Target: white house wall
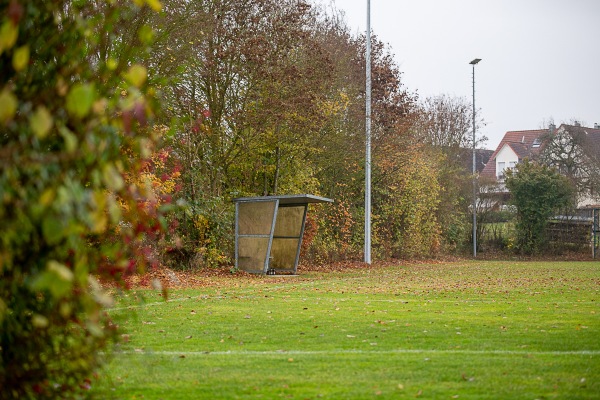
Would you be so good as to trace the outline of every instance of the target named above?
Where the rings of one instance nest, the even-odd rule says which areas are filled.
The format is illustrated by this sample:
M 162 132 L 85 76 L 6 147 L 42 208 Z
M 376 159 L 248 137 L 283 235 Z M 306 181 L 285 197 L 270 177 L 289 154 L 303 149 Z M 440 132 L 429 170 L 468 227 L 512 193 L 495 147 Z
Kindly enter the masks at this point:
M 519 160 L 518 156 L 511 147 L 506 143 L 502 148 L 497 154 L 496 159 L 496 176 L 499 177 L 503 176 L 503 171 L 509 168 L 514 168 Z

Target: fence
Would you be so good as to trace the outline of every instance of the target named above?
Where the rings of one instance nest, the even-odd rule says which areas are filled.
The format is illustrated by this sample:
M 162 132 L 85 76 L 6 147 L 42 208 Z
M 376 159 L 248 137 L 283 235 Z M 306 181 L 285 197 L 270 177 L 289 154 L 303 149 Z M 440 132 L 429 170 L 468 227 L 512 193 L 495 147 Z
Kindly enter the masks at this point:
M 548 224 L 546 232 L 546 236 L 550 243 L 556 245 L 569 245 L 582 248 L 591 246 L 593 257 L 597 257 L 600 239 L 600 225 L 599 221 L 600 213 L 600 209 L 580 209 L 574 211 L 562 213 L 562 214 L 553 218 Z

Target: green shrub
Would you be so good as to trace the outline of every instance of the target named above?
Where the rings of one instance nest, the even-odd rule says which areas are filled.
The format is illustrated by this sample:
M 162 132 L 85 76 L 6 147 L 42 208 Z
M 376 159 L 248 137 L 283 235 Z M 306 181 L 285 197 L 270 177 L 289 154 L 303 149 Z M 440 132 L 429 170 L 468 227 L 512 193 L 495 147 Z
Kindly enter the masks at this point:
M 540 251 L 545 242 L 545 231 L 549 218 L 562 207 L 570 205 L 574 198 L 574 189 L 568 179 L 549 167 L 525 160 L 525 162 L 518 164 L 515 171 L 508 171 L 506 179 L 506 186 L 511 194 L 511 202 L 516 208 L 516 245 L 517 249 L 527 254 L 535 253 Z
M 235 217 L 233 203 L 221 197 L 215 197 L 211 199 L 202 199 L 188 202 L 172 215 L 172 220 L 177 221 L 173 234 L 177 243 L 172 243 L 165 249 L 164 262 L 167 266 L 176 269 L 195 269 L 203 267 L 217 267 L 230 264 L 234 253 L 233 247 L 234 239 L 233 222 Z

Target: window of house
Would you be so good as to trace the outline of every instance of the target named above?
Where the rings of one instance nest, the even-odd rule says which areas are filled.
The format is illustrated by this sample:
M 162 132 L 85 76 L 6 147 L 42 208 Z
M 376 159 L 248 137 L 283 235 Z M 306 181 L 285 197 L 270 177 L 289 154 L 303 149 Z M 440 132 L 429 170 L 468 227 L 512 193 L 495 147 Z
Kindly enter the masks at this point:
M 499 178 L 503 178 L 504 176 L 504 172 L 506 163 L 504 162 L 498 162 L 497 167 L 497 177 Z
M 534 148 L 540 147 L 541 143 L 541 140 L 538 138 L 537 138 L 533 141 L 532 146 Z

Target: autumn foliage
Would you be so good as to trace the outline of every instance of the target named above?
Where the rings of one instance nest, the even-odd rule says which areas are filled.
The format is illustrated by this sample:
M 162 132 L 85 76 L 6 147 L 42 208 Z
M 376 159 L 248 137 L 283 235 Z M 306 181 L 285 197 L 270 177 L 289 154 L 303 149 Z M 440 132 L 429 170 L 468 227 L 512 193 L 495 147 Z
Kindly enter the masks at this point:
M 93 3 L 65 1 L 26 1 L 1 1 L 0 40 L 0 218 L 2 224 L 0 248 L 0 398 L 38 398 L 73 397 L 89 388 L 94 371 L 109 354 L 110 345 L 117 338 L 117 327 L 103 310 L 112 301 L 99 284 L 100 280 L 120 284 L 124 273 L 156 262 L 143 244 L 149 235 L 161 236 L 161 205 L 145 186 L 128 180 L 127 176 L 144 176 L 146 170 L 140 160 L 152 157 L 152 144 L 157 138 L 150 127 L 155 115 L 155 95 L 146 66 L 136 61 L 139 45 L 148 39 L 149 27 L 139 27 L 137 43 L 123 43 L 115 33 L 125 19 L 161 8 L 157 1 L 106 3 L 100 13 Z M 162 192 L 172 191 L 171 182 L 161 180 Z
M 183 205 L 174 218 L 177 222 L 175 244 L 162 251 L 164 264 L 181 269 L 232 264 L 233 252 L 233 198 L 242 196 L 311 193 L 334 198 L 336 203 L 318 210 L 306 234 L 311 246 L 304 249 L 304 259 L 314 262 L 360 258 L 362 253 L 364 210 L 364 117 L 365 36 L 353 36 L 340 14 L 329 15 L 305 1 L 287 0 L 209 0 L 194 2 L 168 0 L 161 14 L 147 16 L 146 21 L 158 31 L 149 65 L 153 71 L 164 78 L 162 123 L 172 125 L 165 142 L 171 158 L 178 169 L 180 189 L 172 194 L 173 201 Z M 437 158 L 429 159 L 426 151 L 417 148 L 418 136 L 415 131 L 420 111 L 416 96 L 403 86 L 400 72 L 386 46 L 374 37 L 372 45 L 374 182 L 383 189 L 374 191 L 374 219 L 383 222 L 375 225 L 377 257 L 426 255 L 439 247 L 441 239 L 436 210 L 441 192 L 436 179 Z M 423 179 L 433 183 L 430 188 L 414 189 Z M 407 215 L 418 209 L 420 214 L 416 219 Z M 382 223 L 393 217 L 394 225 Z M 406 163 L 408 157 L 417 163 Z M 410 197 L 418 192 L 418 199 Z

